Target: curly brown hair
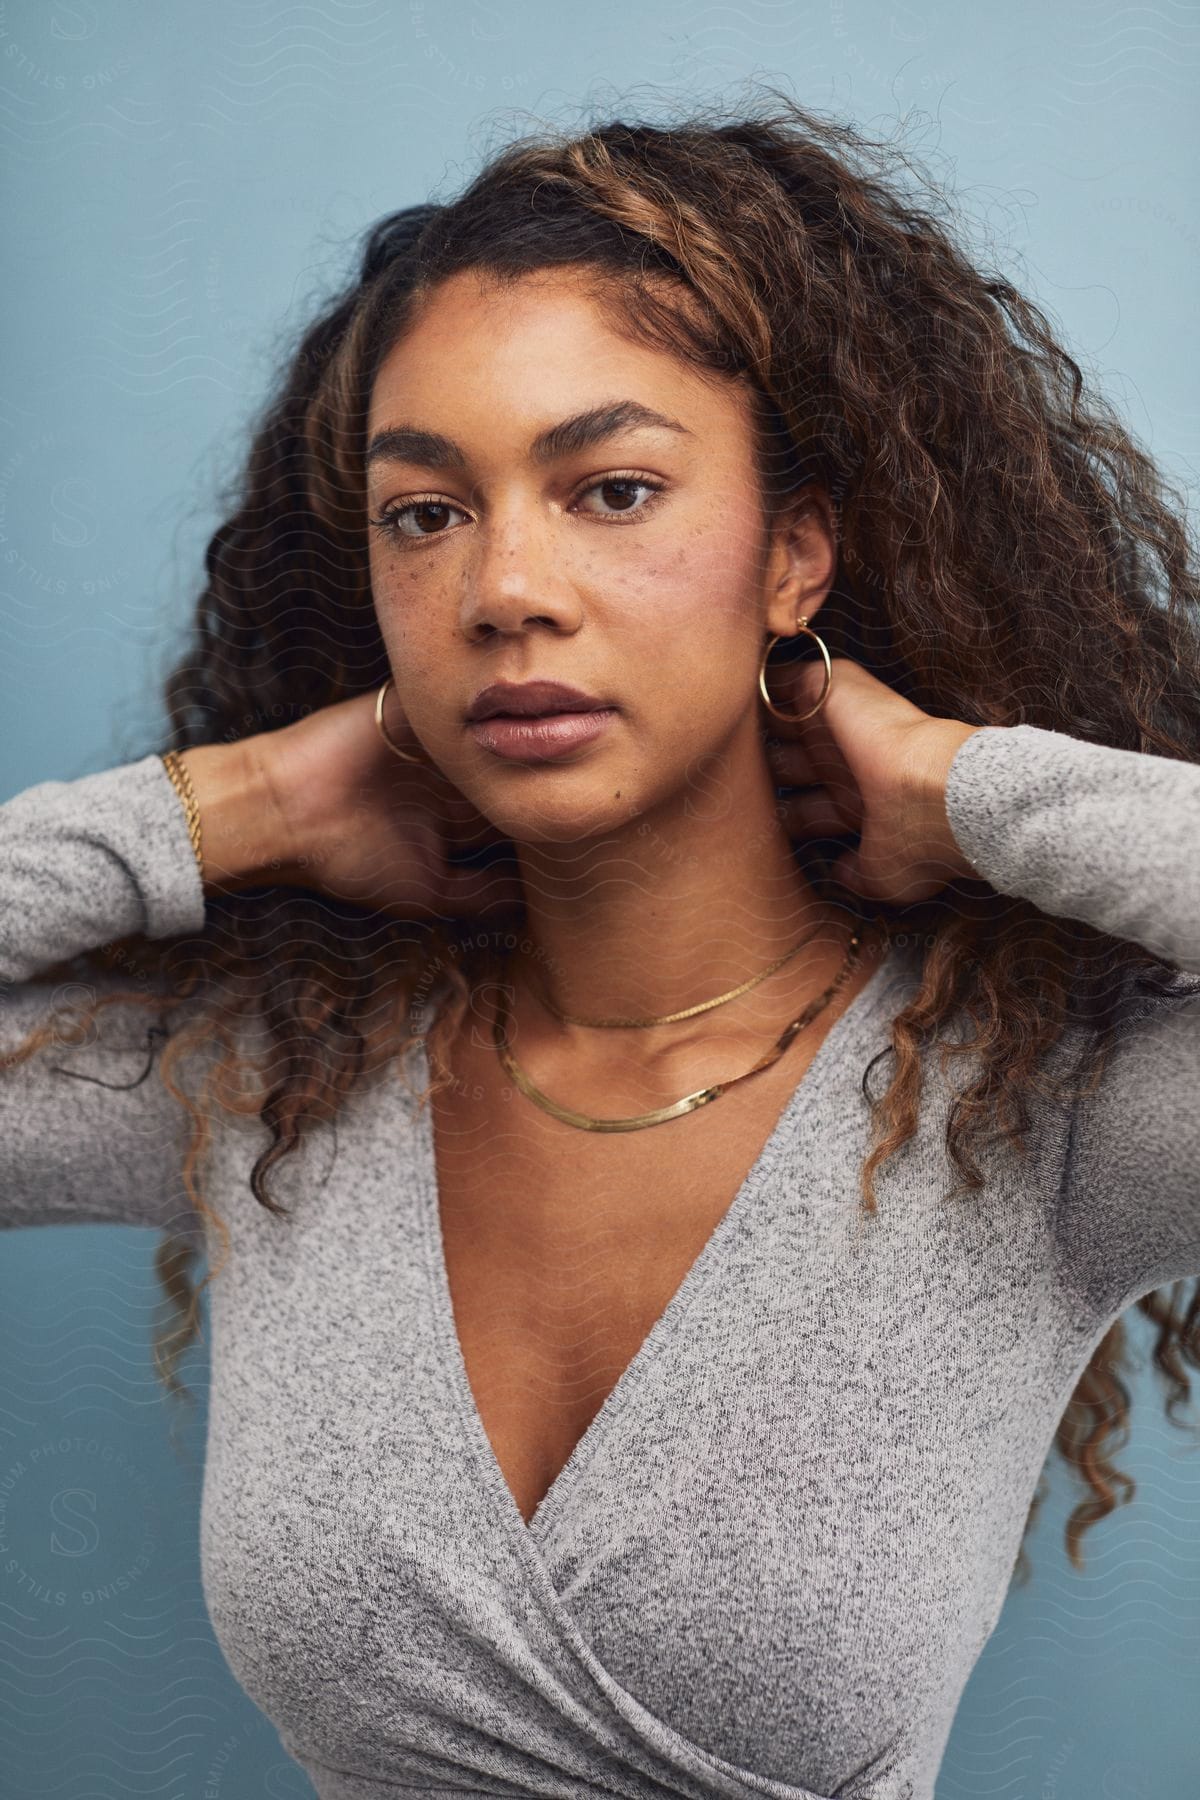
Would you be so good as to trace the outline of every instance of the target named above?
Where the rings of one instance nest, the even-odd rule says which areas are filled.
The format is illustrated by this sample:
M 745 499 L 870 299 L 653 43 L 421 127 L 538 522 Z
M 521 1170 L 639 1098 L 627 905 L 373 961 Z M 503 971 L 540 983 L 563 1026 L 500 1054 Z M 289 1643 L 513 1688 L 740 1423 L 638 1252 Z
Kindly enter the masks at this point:
M 562 264 L 589 269 L 623 331 L 743 385 L 753 404 L 765 514 L 816 475 L 836 498 L 839 566 L 820 620 L 831 653 L 853 657 L 931 714 L 982 725 L 1034 724 L 1093 742 L 1191 761 L 1200 758 L 1200 654 L 1196 577 L 1180 499 L 1059 342 L 1046 315 L 1000 275 L 983 272 L 959 245 L 958 218 L 938 183 L 899 145 L 876 142 L 769 89 L 745 111 L 693 114 L 668 127 L 611 122 L 574 134 L 543 129 L 505 145 L 455 199 L 399 210 L 368 232 L 356 275 L 305 331 L 259 421 L 225 521 L 212 536 L 190 644 L 166 680 L 171 749 L 246 738 L 377 687 L 390 672 L 370 591 L 363 456 L 367 407 L 375 374 L 420 301 L 449 274 L 476 267 L 503 281 Z M 102 994 L 82 1020 L 49 1019 L 14 1056 L 88 1025 L 102 1005 L 199 1006 L 168 1038 L 160 1072 L 194 1122 L 183 1178 L 197 1210 L 216 1220 L 196 1180 L 214 1102 L 260 1117 L 273 1136 L 251 1171 L 255 1199 L 281 1214 L 266 1179 L 312 1119 L 332 1117 L 351 1086 L 411 1042 L 410 1002 L 430 967 L 446 971 L 451 993 L 428 1034 L 434 1090 L 450 1077 L 442 1052 L 496 946 L 461 919 L 404 923 L 321 895 L 314 889 L 266 885 L 209 897 L 201 935 L 161 944 L 133 938 L 57 965 L 49 977 L 134 969 L 144 986 Z M 1023 1148 L 1033 1092 L 1065 1093 L 1044 1074 L 1044 1055 L 1076 1020 L 1083 1024 L 1082 1093 L 1098 1081 L 1132 987 L 1162 992 L 1165 964 L 1144 948 L 966 881 L 915 907 L 884 909 L 888 925 L 925 934 L 920 986 L 891 1026 L 891 1084 L 871 1104 L 875 1140 L 860 1174 L 864 1208 L 876 1211 L 874 1170 L 916 1131 L 923 1050 L 955 1015 L 971 1019 L 976 1036 L 940 1051 L 978 1057 L 978 1074 L 954 1099 L 945 1141 L 963 1193 L 983 1185 L 977 1154 L 993 1136 Z M 1123 1319 L 1098 1344 L 1056 1432 L 1055 1445 L 1090 1490 L 1066 1525 L 1067 1554 L 1082 1569 L 1081 1535 L 1136 1487 L 1107 1460 L 1130 1415 Z M 1200 1280 L 1188 1300 L 1179 1281 L 1136 1302 L 1158 1330 L 1153 1362 L 1168 1388 L 1167 1415 L 1191 1396 L 1185 1362 L 1200 1368 Z M 167 1391 L 182 1392 L 175 1364 L 199 1331 L 197 1288 L 187 1239 L 167 1236 L 155 1264 L 174 1315 L 154 1343 Z M 252 1094 L 232 1029 L 248 1013 L 268 1028 L 268 1076 Z M 224 1052 L 198 1097 L 177 1084 L 181 1054 L 214 1035 Z M 827 842 L 807 849 L 818 885 L 828 869 Z

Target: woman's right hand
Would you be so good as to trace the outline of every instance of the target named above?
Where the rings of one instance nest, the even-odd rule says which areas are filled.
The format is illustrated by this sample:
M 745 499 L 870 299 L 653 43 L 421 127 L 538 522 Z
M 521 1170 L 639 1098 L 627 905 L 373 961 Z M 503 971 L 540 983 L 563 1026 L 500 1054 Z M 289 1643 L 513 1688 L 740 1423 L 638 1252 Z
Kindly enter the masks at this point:
M 480 869 L 453 866 L 452 854 L 506 841 L 457 788 L 428 761 L 403 715 L 394 687 L 388 690 L 384 722 L 393 741 L 424 759 L 416 765 L 391 753 L 374 724 L 377 690 L 318 709 L 279 731 L 260 733 L 233 746 L 203 745 L 184 751 L 200 807 L 206 886 L 212 853 L 212 886 L 226 890 L 267 882 L 309 887 L 339 899 L 401 917 L 479 917 L 519 907 L 524 896 L 515 860 Z M 217 763 L 230 750 L 240 753 L 236 765 Z

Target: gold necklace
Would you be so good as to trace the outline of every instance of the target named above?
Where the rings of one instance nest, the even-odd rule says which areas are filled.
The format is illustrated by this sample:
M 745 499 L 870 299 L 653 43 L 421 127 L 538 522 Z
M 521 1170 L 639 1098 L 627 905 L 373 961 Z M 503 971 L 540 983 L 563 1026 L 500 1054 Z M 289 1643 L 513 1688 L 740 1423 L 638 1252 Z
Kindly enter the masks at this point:
M 641 1115 L 611 1119 L 597 1119 L 562 1106 L 543 1093 L 518 1066 L 507 1044 L 507 1031 L 510 1015 L 503 984 L 498 990 L 501 997 L 493 1024 L 493 1035 L 499 1058 L 507 1075 L 524 1094 L 544 1110 L 565 1123 L 586 1130 L 604 1132 L 629 1131 L 649 1127 L 683 1115 L 717 1099 L 733 1085 L 773 1065 L 798 1033 L 822 1012 L 857 964 L 863 935 L 857 931 L 851 935 L 839 972 L 827 988 L 806 1006 L 802 1013 L 787 1025 L 771 1049 L 747 1071 L 691 1093 L 672 1104 Z
M 589 1019 L 560 1011 L 549 998 L 540 975 L 537 984 L 541 1003 L 560 1021 L 595 1028 L 646 1028 L 667 1023 L 681 1021 L 712 1009 L 743 994 L 773 973 L 815 937 L 820 927 L 816 928 L 759 974 L 750 978 L 724 994 L 686 1009 L 666 1015 L 640 1019 L 617 1018 L 613 1019 Z

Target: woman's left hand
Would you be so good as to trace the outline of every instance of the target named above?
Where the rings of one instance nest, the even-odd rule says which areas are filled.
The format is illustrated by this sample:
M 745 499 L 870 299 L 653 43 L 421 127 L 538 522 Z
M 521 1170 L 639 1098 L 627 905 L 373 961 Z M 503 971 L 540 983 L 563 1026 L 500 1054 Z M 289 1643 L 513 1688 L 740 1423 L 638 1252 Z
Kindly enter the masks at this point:
M 862 896 L 899 905 L 926 899 L 955 879 L 982 879 L 961 851 L 951 831 L 945 809 L 946 778 L 957 748 L 980 727 L 927 714 L 850 658 L 833 657 L 831 686 L 823 706 L 811 719 L 787 725 L 762 708 L 768 760 L 777 784 L 803 790 L 780 799 L 782 821 L 790 839 L 860 833 L 859 848 L 844 852 L 832 865 L 832 877 Z M 819 659 L 772 670 L 771 697 L 780 710 L 801 713 L 817 703 L 825 678 L 824 662 Z

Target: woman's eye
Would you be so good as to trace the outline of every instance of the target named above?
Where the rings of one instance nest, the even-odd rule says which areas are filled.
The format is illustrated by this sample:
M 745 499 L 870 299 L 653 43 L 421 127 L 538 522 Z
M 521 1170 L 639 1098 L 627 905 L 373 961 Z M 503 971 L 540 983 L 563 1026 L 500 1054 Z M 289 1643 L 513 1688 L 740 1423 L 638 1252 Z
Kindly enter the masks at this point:
M 450 503 L 433 498 L 422 498 L 397 506 L 383 509 L 379 515 L 371 519 L 370 523 L 385 537 L 402 537 L 410 540 L 442 535 L 434 518 L 435 529 L 427 530 L 423 527 L 431 522 L 431 516 L 462 511 Z M 399 521 L 411 517 L 417 527 L 413 530 L 405 529 Z
M 619 494 L 623 491 L 627 499 L 631 490 L 643 489 L 652 497 L 647 503 L 636 508 L 629 505 L 618 505 L 616 514 L 603 513 L 596 516 L 610 517 L 633 512 L 645 512 L 653 502 L 653 497 L 661 492 L 662 484 L 633 476 L 608 477 L 584 490 L 584 494 L 601 493 L 608 497 L 615 491 Z
M 396 506 L 386 507 L 369 522 L 387 540 L 404 539 L 408 544 L 446 534 L 446 514 L 458 513 L 465 517 L 462 509 L 435 496 L 417 498 Z M 605 507 L 615 509 L 588 513 L 592 517 L 612 519 L 644 514 L 652 505 L 665 484 L 633 475 L 607 477 L 584 488 L 579 499 L 595 493 L 602 496 Z M 636 490 L 642 490 L 650 497 L 641 504 L 634 503 Z

